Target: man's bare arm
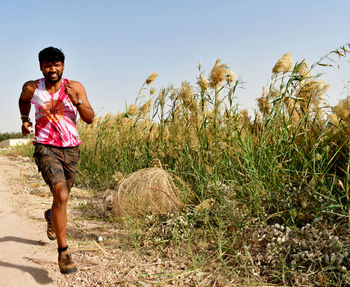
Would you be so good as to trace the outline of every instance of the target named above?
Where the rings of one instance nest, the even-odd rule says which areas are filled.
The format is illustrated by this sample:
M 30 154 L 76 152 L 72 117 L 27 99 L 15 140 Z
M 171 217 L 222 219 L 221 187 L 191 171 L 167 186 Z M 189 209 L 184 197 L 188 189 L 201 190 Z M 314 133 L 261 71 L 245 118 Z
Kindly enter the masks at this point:
M 36 86 L 36 81 L 28 81 L 23 85 L 21 94 L 19 100 L 19 108 L 21 116 L 22 122 L 22 134 L 25 136 L 31 133 L 33 131 L 30 129 L 32 126 L 32 124 L 29 118 L 29 114 L 31 109 L 31 100 L 33 96 Z
M 82 120 L 90 125 L 93 121 L 95 116 L 94 111 L 89 102 L 86 93 L 85 89 L 81 83 L 77 81 L 69 81 L 67 85 L 66 86 L 67 93 L 71 100 L 74 105 L 76 105 L 77 109 Z M 80 99 L 82 103 L 78 105 L 78 99 Z

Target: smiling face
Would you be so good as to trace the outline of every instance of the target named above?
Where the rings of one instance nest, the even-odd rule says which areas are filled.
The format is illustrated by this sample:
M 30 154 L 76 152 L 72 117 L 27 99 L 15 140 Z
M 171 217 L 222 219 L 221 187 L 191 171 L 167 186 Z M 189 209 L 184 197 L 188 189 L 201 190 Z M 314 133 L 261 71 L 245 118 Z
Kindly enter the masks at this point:
M 63 73 L 64 68 L 64 64 L 60 61 L 52 62 L 47 61 L 43 61 L 40 66 L 40 70 L 41 70 L 44 76 L 46 81 L 52 84 L 54 84 L 60 81 Z

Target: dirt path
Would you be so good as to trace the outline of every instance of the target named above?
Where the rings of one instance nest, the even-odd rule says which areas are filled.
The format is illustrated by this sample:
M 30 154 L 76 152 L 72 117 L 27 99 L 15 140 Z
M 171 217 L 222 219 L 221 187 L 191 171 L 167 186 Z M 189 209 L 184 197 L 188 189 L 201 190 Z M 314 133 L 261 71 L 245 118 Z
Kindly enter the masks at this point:
M 126 224 L 114 220 L 106 220 L 102 198 L 95 197 L 100 193 L 81 189 L 74 187 L 71 192 L 68 207 L 67 239 L 75 261 L 79 269 L 78 273 L 64 276 L 58 271 L 56 242 L 48 240 L 46 233 L 46 222 L 43 216 L 43 212 L 52 205 L 52 196 L 37 170 L 35 164 L 28 158 L 19 156 L 7 157 L 0 155 L 0 287 L 14 286 L 18 287 L 43 286 L 69 286 L 73 287 L 88 286 L 227 286 L 218 284 L 216 279 L 211 279 L 212 275 L 204 272 L 201 266 L 193 268 L 188 259 L 179 249 L 160 245 L 155 249 L 154 240 L 149 238 L 131 222 Z M 95 240 L 99 237 L 103 237 L 102 241 Z M 155 228 L 159 229 L 156 223 Z
M 11 184 L 16 178 L 19 179 L 20 171 L 9 159 L 0 156 L 0 251 L 0 286 L 55 286 L 53 280 L 45 266 L 39 263 L 47 262 L 51 264 L 57 260 L 55 254 L 51 251 L 50 244 L 48 244 L 42 229 L 42 224 L 35 224 L 30 220 L 16 211 L 17 206 L 15 198 L 20 188 L 19 184 Z
M 69 220 L 67 231 L 67 237 L 70 248 L 73 252 L 73 257 L 79 268 L 79 272 L 65 276 L 59 273 L 57 261 L 57 251 L 56 241 L 50 241 L 46 235 L 46 222 L 43 216 L 43 212 L 52 205 L 52 197 L 49 189 L 45 184 L 32 161 L 28 158 L 22 157 L 6 157 L 0 155 L 0 283 L 0 287 L 65 286 L 135 286 L 122 278 L 123 273 L 119 273 L 119 267 L 114 261 L 125 262 L 117 257 L 118 249 L 114 253 L 114 257 L 96 243 L 96 230 L 105 230 L 105 233 L 98 231 L 100 235 L 106 233 L 113 238 L 115 233 L 102 222 L 92 220 L 86 208 L 87 201 L 90 197 L 90 192 L 73 187 L 68 208 Z M 129 271 L 129 264 L 125 264 L 124 270 L 129 272 L 129 279 L 133 279 Z M 127 255 L 133 255 L 128 250 Z M 94 215 L 97 210 L 93 210 Z M 84 213 L 88 219 L 86 221 Z

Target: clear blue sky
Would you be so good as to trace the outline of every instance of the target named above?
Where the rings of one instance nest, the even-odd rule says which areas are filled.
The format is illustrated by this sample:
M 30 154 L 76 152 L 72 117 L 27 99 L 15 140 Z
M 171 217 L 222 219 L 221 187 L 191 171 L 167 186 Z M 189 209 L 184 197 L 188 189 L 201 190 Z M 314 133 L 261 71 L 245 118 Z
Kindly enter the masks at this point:
M 237 92 L 237 102 L 244 108 L 255 109 L 255 99 L 260 96 L 262 87 L 268 83 L 274 63 L 286 52 L 291 52 L 295 62 L 304 58 L 311 64 L 330 51 L 350 41 L 350 26 L 349 21 L 350 1 L 297 0 L 293 1 L 270 0 L 240 1 L 174 0 L 122 1 L 60 0 L 56 1 L 30 0 L 0 0 L 1 9 L 0 26 L 1 43 L 0 48 L 1 115 L 0 132 L 20 131 L 20 123 L 18 107 L 18 98 L 24 81 L 41 78 L 37 57 L 39 50 L 51 45 L 63 49 L 66 59 L 64 76 L 82 82 L 87 91 L 89 99 L 95 110 L 100 116 L 108 112 L 116 113 L 134 101 L 138 90 L 147 76 L 156 70 L 160 75 L 154 85 L 158 88 L 170 84 L 179 85 L 183 80 L 196 81 L 198 61 L 201 61 L 204 68 L 208 73 L 219 56 L 245 83 L 244 88 Z M 340 61 L 340 69 L 322 69 L 326 73 L 323 77 L 331 86 L 329 97 L 330 104 L 336 104 L 337 100 L 346 96 L 342 91 L 350 76 L 350 65 L 348 59 Z

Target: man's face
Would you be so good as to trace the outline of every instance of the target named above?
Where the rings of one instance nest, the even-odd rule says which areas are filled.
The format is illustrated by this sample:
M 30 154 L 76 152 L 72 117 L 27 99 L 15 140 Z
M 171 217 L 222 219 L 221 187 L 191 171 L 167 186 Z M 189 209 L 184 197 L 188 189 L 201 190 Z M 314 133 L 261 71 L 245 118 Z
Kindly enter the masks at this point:
M 43 61 L 40 66 L 40 70 L 41 70 L 47 82 L 54 84 L 60 81 L 63 73 L 64 68 L 64 64 L 60 61 L 55 62 L 51 62 Z

